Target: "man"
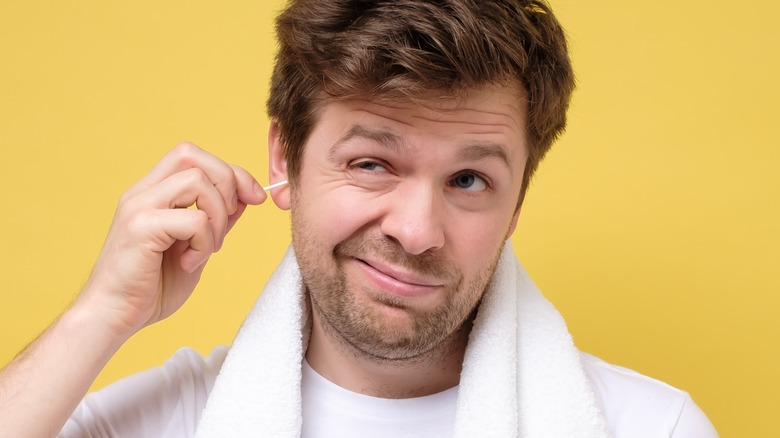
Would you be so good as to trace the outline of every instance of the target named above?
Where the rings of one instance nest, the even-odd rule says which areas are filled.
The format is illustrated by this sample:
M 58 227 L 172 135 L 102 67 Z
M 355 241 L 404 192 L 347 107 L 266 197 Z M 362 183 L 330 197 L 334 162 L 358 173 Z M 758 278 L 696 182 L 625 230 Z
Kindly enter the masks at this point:
M 273 121 L 269 135 L 270 181 L 290 181 L 270 193 L 278 206 L 292 211 L 293 244 L 240 331 L 229 353 L 218 348 L 205 360 L 184 349 L 161 368 L 133 376 L 81 400 L 95 376 L 126 339 L 145 326 L 171 315 L 190 296 L 206 263 L 248 204 L 263 204 L 267 195 L 251 175 L 190 144 L 179 145 L 123 196 L 94 272 L 74 305 L 0 374 L 0 431 L 15 436 L 105 436 L 631 436 L 716 436 L 712 426 L 684 392 L 577 352 L 558 314 L 539 294 L 505 244 L 516 225 L 525 191 L 536 166 L 562 130 L 574 80 L 562 30 L 547 5 L 539 1 L 294 0 L 278 19 L 279 50 L 268 107 Z

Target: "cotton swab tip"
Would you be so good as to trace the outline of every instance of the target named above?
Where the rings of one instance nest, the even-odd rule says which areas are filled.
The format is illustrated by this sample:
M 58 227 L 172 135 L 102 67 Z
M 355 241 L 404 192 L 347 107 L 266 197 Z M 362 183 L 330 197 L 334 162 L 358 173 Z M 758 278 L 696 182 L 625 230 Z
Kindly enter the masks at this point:
M 280 187 L 285 185 L 289 183 L 287 182 L 289 181 L 285 180 L 263 187 L 264 192 L 265 191 L 268 191 L 272 189 Z

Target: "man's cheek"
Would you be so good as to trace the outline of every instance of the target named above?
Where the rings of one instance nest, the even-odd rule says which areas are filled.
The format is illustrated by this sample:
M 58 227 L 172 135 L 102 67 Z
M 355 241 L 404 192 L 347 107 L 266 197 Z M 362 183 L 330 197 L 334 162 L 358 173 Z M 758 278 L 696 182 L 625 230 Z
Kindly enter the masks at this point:
M 321 207 L 320 211 L 323 215 L 327 215 L 327 219 L 334 233 L 346 232 L 351 233 L 380 218 L 388 202 L 384 195 L 352 187 L 346 187 L 324 196 L 320 202 Z M 314 217 L 318 216 L 316 211 Z

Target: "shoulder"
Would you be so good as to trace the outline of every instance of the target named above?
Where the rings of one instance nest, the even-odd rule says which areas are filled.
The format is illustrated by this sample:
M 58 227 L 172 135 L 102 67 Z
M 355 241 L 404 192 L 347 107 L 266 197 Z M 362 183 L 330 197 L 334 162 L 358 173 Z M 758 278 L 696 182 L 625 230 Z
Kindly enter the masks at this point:
M 111 435 L 119 437 L 148 436 L 192 436 L 198 419 L 204 407 L 228 350 L 226 346 L 215 347 L 206 358 L 190 348 L 181 348 L 161 366 L 132 375 L 115 382 L 96 392 L 90 393 L 81 402 L 60 433 L 58 437 L 103 436 L 100 431 L 111 431 Z
M 224 346 L 218 346 L 213 349 L 207 357 L 204 357 L 194 350 L 190 348 L 181 348 L 170 358 L 166 361 L 162 368 L 168 375 L 175 376 L 177 381 L 181 383 L 190 382 L 195 386 L 201 387 L 206 393 L 210 393 L 219 372 L 228 352 L 228 347 Z
M 586 353 L 581 353 L 583 367 L 615 437 L 673 437 L 677 438 L 690 437 L 718 437 L 712 425 L 700 408 L 695 404 L 688 393 L 657 380 L 623 367 L 611 364 Z
M 218 346 L 213 349 L 208 356 L 204 357 L 196 351 L 190 348 L 182 348 L 177 351 L 160 366 L 128 377 L 117 382 L 106 388 L 108 389 L 115 385 L 129 390 L 133 388 L 144 387 L 150 389 L 144 393 L 152 392 L 152 388 L 157 388 L 158 395 L 162 393 L 168 394 L 171 398 L 186 403 L 192 402 L 198 404 L 205 403 L 205 399 L 211 391 L 228 351 L 227 346 Z

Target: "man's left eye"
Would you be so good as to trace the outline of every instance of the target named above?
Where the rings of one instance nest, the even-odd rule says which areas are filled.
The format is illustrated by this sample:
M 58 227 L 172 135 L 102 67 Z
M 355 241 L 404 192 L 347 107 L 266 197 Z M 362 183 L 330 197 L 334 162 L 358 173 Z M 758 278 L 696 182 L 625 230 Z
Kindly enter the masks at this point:
M 470 173 L 464 173 L 458 175 L 454 177 L 452 181 L 452 185 L 460 189 L 471 191 L 485 191 L 488 187 L 486 181 L 482 178 L 474 174 Z

